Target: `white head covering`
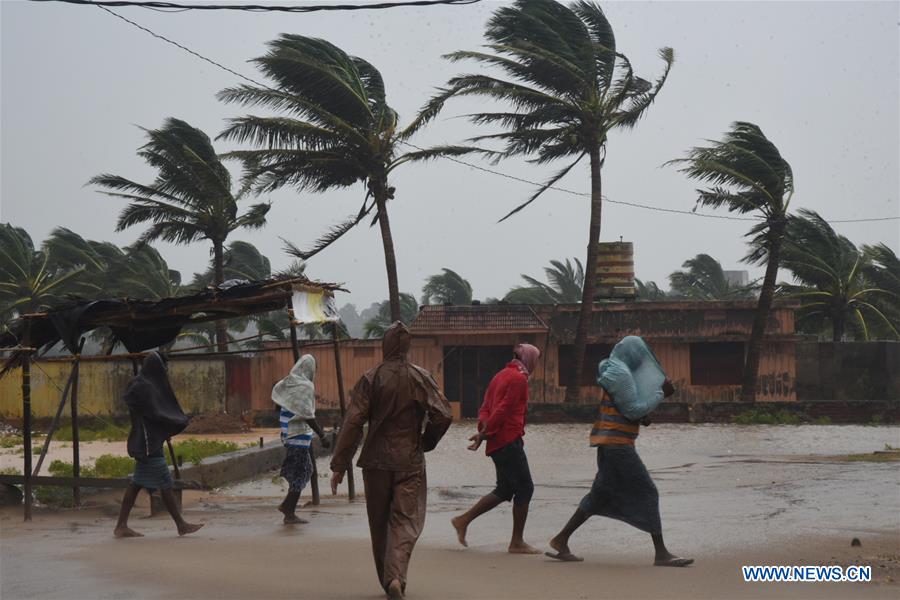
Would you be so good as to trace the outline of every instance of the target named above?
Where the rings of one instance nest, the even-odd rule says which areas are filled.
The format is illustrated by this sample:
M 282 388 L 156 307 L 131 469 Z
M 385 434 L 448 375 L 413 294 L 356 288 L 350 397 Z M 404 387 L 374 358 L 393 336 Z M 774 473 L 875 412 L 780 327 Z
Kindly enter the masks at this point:
M 315 358 L 311 355 L 307 354 L 300 357 L 287 376 L 276 384 L 272 391 L 272 399 L 275 404 L 284 408 L 294 414 L 297 419 L 315 419 L 315 387 L 313 382 L 315 375 L 316 367 Z

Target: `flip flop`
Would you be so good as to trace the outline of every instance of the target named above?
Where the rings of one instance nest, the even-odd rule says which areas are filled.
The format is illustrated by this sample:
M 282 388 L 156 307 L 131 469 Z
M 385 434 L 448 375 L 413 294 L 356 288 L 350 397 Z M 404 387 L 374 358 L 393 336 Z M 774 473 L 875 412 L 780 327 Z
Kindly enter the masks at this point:
M 583 562 L 584 559 L 571 553 L 559 553 L 545 552 L 546 556 L 551 558 L 565 562 Z
M 675 567 L 685 567 L 694 563 L 694 559 L 688 558 L 682 558 L 674 557 L 661 562 L 654 562 L 654 566 Z

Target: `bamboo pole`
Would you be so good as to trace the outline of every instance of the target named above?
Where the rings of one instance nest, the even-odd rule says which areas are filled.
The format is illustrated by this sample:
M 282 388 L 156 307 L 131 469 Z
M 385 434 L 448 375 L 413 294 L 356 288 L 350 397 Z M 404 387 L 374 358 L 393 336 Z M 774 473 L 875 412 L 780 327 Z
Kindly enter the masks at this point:
M 78 419 L 78 385 L 80 373 L 80 356 L 86 339 L 82 337 L 79 343 L 78 351 L 75 357 L 72 369 L 71 414 L 72 423 L 73 461 L 73 475 L 75 482 L 73 489 L 73 499 L 75 506 L 81 506 L 81 492 L 79 483 L 80 475 L 80 437 Z
M 346 411 L 345 395 L 340 354 L 337 322 L 333 322 L 331 327 L 332 333 L 339 397 L 339 403 L 342 426 Z M 348 492 L 348 501 L 353 502 L 355 498 L 355 486 L 352 462 L 347 474 Z
M 288 299 L 288 310 L 290 322 L 290 332 L 292 352 L 295 364 L 300 358 L 300 353 L 296 326 L 294 320 L 294 314 L 292 300 Z M 311 444 L 309 450 L 311 458 L 312 466 L 311 483 L 312 505 L 320 505 L 320 494 L 318 480 L 318 474 L 315 453 Z
M 30 353 L 25 353 L 23 357 L 22 368 L 23 425 L 24 459 L 24 521 L 31 521 L 32 517 L 32 442 L 31 431 L 32 425 L 30 383 L 31 371 L 30 366 L 31 358 Z
M 31 352 L 25 352 L 22 361 L 22 383 L 23 417 L 24 466 L 24 521 L 32 521 L 32 448 L 31 429 L 32 425 L 31 404 Z M 26 322 L 23 346 L 30 346 L 30 322 Z
M 69 398 L 69 392 L 75 372 L 73 367 L 71 371 L 61 395 L 60 401 L 56 412 L 48 430 L 37 464 L 34 468 L 32 475 L 36 477 L 39 473 L 48 451 L 52 436 L 57 428 L 63 410 Z

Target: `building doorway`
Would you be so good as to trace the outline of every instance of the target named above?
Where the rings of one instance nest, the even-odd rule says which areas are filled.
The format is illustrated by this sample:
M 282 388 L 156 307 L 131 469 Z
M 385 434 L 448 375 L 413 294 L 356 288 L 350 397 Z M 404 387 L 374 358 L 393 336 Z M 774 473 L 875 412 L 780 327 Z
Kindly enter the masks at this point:
M 444 389 L 449 400 L 461 402 L 461 417 L 466 418 L 476 418 L 486 390 L 493 376 L 505 366 L 512 358 L 512 349 L 508 346 L 444 346 Z

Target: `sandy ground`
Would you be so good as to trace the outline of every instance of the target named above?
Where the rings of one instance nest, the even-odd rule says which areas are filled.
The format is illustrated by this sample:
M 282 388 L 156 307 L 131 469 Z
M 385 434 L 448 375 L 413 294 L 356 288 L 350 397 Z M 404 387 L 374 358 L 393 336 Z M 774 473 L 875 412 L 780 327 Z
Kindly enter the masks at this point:
M 651 567 L 652 549 L 648 536 L 616 521 L 594 518 L 573 537 L 572 545 L 587 560 L 579 564 L 558 563 L 541 556 L 511 556 L 504 552 L 510 526 L 510 509 L 504 506 L 474 522 L 469 534 L 470 548 L 460 548 L 447 521 L 493 487 L 491 461 L 463 449 L 468 427 L 454 426 L 442 446 L 429 457 L 429 521 L 412 560 L 408 593 L 409 599 L 658 598 L 898 598 L 900 588 L 900 464 L 838 463 L 813 456 L 875 451 L 900 441 L 900 428 L 676 426 L 653 426 L 642 433 L 638 447 L 660 490 L 663 522 L 669 549 L 698 559 L 696 565 L 683 570 Z M 19 509 L 0 510 L 0 592 L 3 598 L 117 599 L 136 598 L 381 598 L 371 560 L 363 503 L 324 494 L 322 505 L 303 509 L 311 524 L 284 528 L 274 508 L 285 488 L 268 474 L 256 480 L 186 498 L 188 519 L 207 523 L 197 535 L 178 539 L 167 517 L 148 518 L 146 506 L 137 508 L 131 525 L 148 536 L 134 541 L 111 538 L 117 496 L 94 497 L 95 507 L 57 512 L 37 511 L 33 523 L 23 524 Z M 528 540 L 542 548 L 569 515 L 593 476 L 593 453 L 586 446 L 584 425 L 549 425 L 531 427 L 525 441 L 537 487 L 527 531 Z M 739 567 L 745 564 L 776 565 L 860 564 L 873 566 L 874 583 L 744 584 Z M 327 463 L 320 459 L 321 485 L 325 491 Z M 852 537 L 862 540 L 862 548 L 850 548 Z

